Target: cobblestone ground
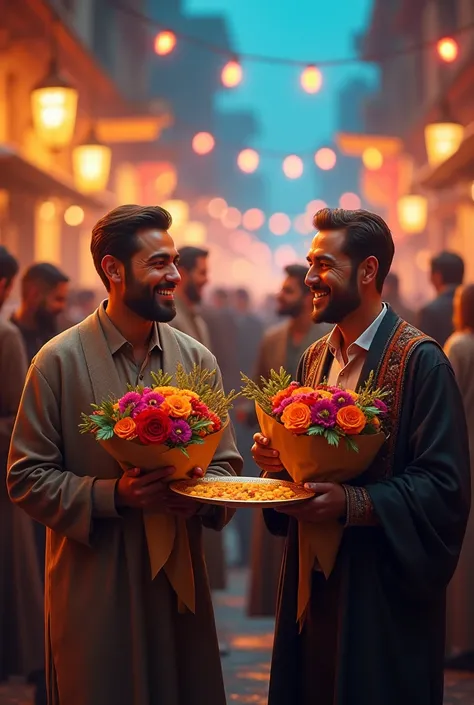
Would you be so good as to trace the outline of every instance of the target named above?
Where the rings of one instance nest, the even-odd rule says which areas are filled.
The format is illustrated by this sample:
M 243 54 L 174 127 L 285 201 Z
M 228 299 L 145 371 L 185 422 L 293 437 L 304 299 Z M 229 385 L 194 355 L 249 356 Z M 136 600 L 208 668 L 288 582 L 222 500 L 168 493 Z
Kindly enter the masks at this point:
M 221 635 L 230 645 L 231 654 L 223 659 L 224 676 L 226 684 L 228 705 L 235 703 L 246 703 L 250 705 L 267 705 L 267 695 L 273 632 L 273 621 L 269 619 L 248 619 L 245 614 L 246 574 L 242 571 L 231 571 L 229 590 L 218 595 L 216 599 L 216 615 Z M 474 705 L 474 675 L 466 675 L 449 672 L 446 675 L 446 686 L 445 705 Z M 31 690 L 19 684 L 0 685 L 0 705 L 34 705 Z

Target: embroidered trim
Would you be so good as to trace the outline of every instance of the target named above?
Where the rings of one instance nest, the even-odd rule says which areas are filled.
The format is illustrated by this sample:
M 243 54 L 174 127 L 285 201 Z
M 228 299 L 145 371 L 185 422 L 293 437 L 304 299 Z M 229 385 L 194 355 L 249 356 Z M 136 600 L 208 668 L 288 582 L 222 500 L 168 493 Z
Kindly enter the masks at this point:
M 342 484 L 346 497 L 346 520 L 344 526 L 348 527 L 355 526 L 368 526 L 376 524 L 376 518 L 372 501 L 369 494 L 365 488 L 352 486 Z

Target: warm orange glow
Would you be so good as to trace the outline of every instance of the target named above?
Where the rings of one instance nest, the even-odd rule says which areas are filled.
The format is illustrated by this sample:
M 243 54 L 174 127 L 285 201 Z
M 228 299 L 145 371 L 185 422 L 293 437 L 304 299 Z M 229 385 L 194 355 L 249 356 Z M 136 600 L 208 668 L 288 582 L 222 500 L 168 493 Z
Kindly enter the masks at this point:
M 271 261 L 272 255 L 270 247 L 265 243 L 257 240 L 250 245 L 248 253 L 249 258 L 256 264 L 260 266 L 269 264 Z
M 286 177 L 290 179 L 295 179 L 300 178 L 303 173 L 304 167 L 301 158 L 295 155 L 290 155 L 284 159 L 283 164 L 283 171 Z
M 206 132 L 198 132 L 193 138 L 192 143 L 192 147 L 195 153 L 199 155 L 205 155 L 209 153 L 214 149 L 215 143 L 215 139 L 210 133 Z
M 157 55 L 163 56 L 168 54 L 172 52 L 176 45 L 176 36 L 173 32 L 169 31 L 162 31 L 157 34 L 155 39 L 154 46 L 155 51 Z
M 242 80 L 243 75 L 242 68 L 238 61 L 232 60 L 227 63 L 222 70 L 221 75 L 221 79 L 224 86 L 228 88 L 233 88 L 240 84 Z
M 281 236 L 286 234 L 289 230 L 291 226 L 291 221 L 288 215 L 281 213 L 275 213 L 270 217 L 269 222 L 269 228 L 271 232 L 275 235 Z
M 298 258 L 296 252 L 292 246 L 288 245 L 282 245 L 275 250 L 274 256 L 274 260 L 276 265 L 282 269 L 287 266 L 296 262 Z
M 361 200 L 358 195 L 350 192 L 342 194 L 339 200 L 339 204 L 341 208 L 349 210 L 355 210 L 360 209 L 361 205 Z
M 262 227 L 265 221 L 265 216 L 262 210 L 255 208 L 253 208 L 246 211 L 243 215 L 242 223 L 244 228 L 248 230 L 253 231 L 257 230 Z
M 448 63 L 454 62 L 458 56 L 459 51 L 459 47 L 457 42 L 453 38 L 447 37 L 439 40 L 437 44 L 437 49 L 439 57 L 445 62 Z
M 312 221 L 312 217 L 309 211 L 305 213 L 297 216 L 294 221 L 294 227 L 296 231 L 302 235 L 306 235 L 312 232 L 313 228 Z
M 200 222 L 196 221 L 191 221 L 186 224 L 184 232 L 184 244 L 189 245 L 196 246 L 200 246 L 206 243 L 207 235 L 207 230 L 204 224 Z
M 405 233 L 419 233 L 423 231 L 426 225 L 427 219 L 427 200 L 424 196 L 418 195 L 407 195 L 402 197 L 398 200 L 397 207 L 399 224 Z
M 44 221 L 48 221 L 53 220 L 56 214 L 56 204 L 52 201 L 45 201 L 38 207 L 38 215 L 40 219 Z
M 171 214 L 173 222 L 172 223 L 172 228 L 173 232 L 186 224 L 189 218 L 189 204 L 182 200 L 174 199 L 162 202 L 161 206 Z
M 426 125 L 425 130 L 425 144 L 429 163 L 431 167 L 435 167 L 443 162 L 455 153 L 456 153 L 464 137 L 464 126 L 458 123 L 448 122 L 440 122 Z
M 301 75 L 300 82 L 303 89 L 308 93 L 313 94 L 317 93 L 320 89 L 322 85 L 322 75 L 319 69 L 314 66 L 307 66 L 303 71 Z
M 51 149 L 61 149 L 69 145 L 74 133 L 77 109 L 78 91 L 66 83 L 59 77 L 55 78 L 54 69 L 51 74 L 40 84 L 31 91 L 31 102 L 33 121 L 36 132 L 42 142 Z
M 309 202 L 306 207 L 306 212 L 311 215 L 311 217 L 319 210 L 320 210 L 327 207 L 327 206 L 326 202 L 320 199 L 316 199 Z
M 178 180 L 176 171 L 172 168 L 158 175 L 155 181 L 155 185 L 157 196 L 157 200 L 160 201 L 171 196 L 177 185 Z
M 207 209 L 209 216 L 216 219 L 222 218 L 221 217 L 227 208 L 227 202 L 222 198 L 212 198 L 209 202 Z
M 66 223 L 70 226 L 77 226 L 81 224 L 84 220 L 85 215 L 83 210 L 80 206 L 72 205 L 66 209 L 64 215 L 64 219 Z
M 246 173 L 253 173 L 258 168 L 260 159 L 258 152 L 252 149 L 243 149 L 239 154 L 237 160 L 238 165 L 241 170 Z
M 379 149 L 373 147 L 369 147 L 364 150 L 362 154 L 362 160 L 363 164 L 368 170 L 375 171 L 381 168 L 383 164 L 383 156 Z
M 332 149 L 328 148 L 320 148 L 316 153 L 314 158 L 316 166 L 323 170 L 331 170 L 336 164 L 337 159 L 336 154 Z
M 237 208 L 231 207 L 225 210 L 221 216 L 221 221 L 223 226 L 229 229 L 234 229 L 239 227 L 242 220 L 242 216 L 240 212 Z
M 249 233 L 244 230 L 236 230 L 230 237 L 230 243 L 233 249 L 237 252 L 241 254 L 246 254 L 253 242 L 253 237 Z
M 100 143 L 92 137 L 89 143 L 82 144 L 74 148 L 72 156 L 75 182 L 78 189 L 85 193 L 91 193 L 103 191 L 107 185 L 109 177 L 111 161 L 111 147 Z

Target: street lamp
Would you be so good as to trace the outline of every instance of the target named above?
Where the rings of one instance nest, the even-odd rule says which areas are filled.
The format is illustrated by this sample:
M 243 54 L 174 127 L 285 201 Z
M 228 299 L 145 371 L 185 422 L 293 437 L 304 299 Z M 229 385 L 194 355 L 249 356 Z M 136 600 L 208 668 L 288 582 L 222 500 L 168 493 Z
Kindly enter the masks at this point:
M 411 194 L 399 198 L 397 205 L 398 219 L 400 225 L 404 232 L 411 234 L 419 233 L 423 231 L 426 225 L 427 219 L 427 200 L 424 196 Z
M 81 144 L 75 147 L 72 153 L 75 182 L 78 189 L 85 193 L 90 193 L 103 191 L 106 188 L 110 172 L 111 156 L 111 149 L 97 140 L 94 129 L 91 129 L 87 139 Z
M 31 90 L 31 105 L 34 125 L 36 132 L 43 143 L 52 150 L 59 150 L 69 145 L 73 137 L 77 113 L 78 91 L 59 74 L 56 57 L 55 54 L 51 60 L 48 72 L 44 79 Z

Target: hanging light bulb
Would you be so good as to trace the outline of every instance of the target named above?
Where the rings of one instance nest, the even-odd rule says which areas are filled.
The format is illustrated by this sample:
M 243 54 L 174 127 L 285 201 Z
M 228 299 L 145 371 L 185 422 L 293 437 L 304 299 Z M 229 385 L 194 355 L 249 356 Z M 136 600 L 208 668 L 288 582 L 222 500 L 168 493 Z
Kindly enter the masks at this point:
M 198 132 L 193 138 L 192 143 L 192 147 L 195 153 L 199 155 L 205 155 L 209 153 L 213 150 L 215 145 L 215 140 L 211 133 L 205 132 Z
M 106 188 L 110 172 L 111 156 L 111 148 L 98 141 L 93 128 L 92 128 L 87 139 L 81 144 L 74 148 L 72 156 L 75 182 L 79 190 L 85 193 L 90 193 L 102 191 Z
M 69 145 L 74 133 L 77 111 L 78 91 L 59 74 L 56 57 L 55 54 L 51 60 L 47 76 L 31 90 L 31 104 L 34 127 L 41 141 L 50 149 L 59 150 Z
M 259 165 L 260 158 L 258 152 L 252 149 L 243 149 L 239 154 L 237 159 L 237 163 L 240 169 L 245 173 L 251 173 L 255 172 Z
M 283 164 L 283 171 L 286 177 L 290 179 L 295 179 L 300 178 L 303 173 L 304 167 L 301 158 L 296 155 L 290 155 L 284 159 Z
M 398 200 L 397 205 L 398 219 L 401 227 L 405 233 L 419 233 L 423 231 L 426 225 L 427 219 L 427 200 L 424 196 L 411 194 L 403 196 Z
M 164 56 L 170 54 L 174 49 L 176 45 L 177 40 L 176 36 L 173 32 L 169 31 L 160 31 L 155 38 L 154 47 L 156 55 Z
M 314 66 L 307 66 L 303 71 L 300 78 L 300 82 L 303 89 L 308 93 L 313 94 L 317 93 L 320 89 L 322 85 L 322 75 L 320 70 Z
M 425 130 L 425 142 L 429 165 L 434 167 L 442 163 L 457 151 L 464 137 L 464 127 L 459 123 L 452 121 L 442 121 L 426 125 Z
M 223 68 L 221 74 L 221 79 L 224 86 L 228 88 L 233 88 L 240 84 L 242 80 L 243 74 L 242 68 L 238 60 L 234 59 L 226 64 Z
M 459 46 L 455 39 L 450 37 L 446 37 L 441 39 L 437 43 L 437 49 L 439 57 L 446 63 L 452 63 L 457 59 L 459 51 Z

